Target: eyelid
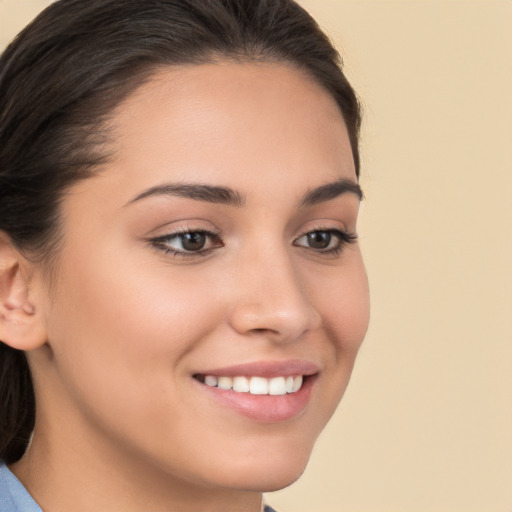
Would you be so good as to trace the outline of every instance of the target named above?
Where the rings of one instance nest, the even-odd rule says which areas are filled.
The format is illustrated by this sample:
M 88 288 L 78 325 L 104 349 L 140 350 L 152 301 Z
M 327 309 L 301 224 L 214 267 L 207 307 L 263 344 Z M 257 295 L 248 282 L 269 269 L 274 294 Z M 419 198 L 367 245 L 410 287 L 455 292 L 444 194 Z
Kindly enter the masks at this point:
M 200 228 L 193 228 L 186 226 L 181 226 L 163 235 L 154 237 L 148 239 L 147 243 L 153 247 L 162 251 L 166 254 L 171 254 L 176 257 L 198 257 L 203 256 L 213 251 L 213 250 L 224 246 L 220 234 L 208 229 Z M 195 251 L 190 251 L 173 248 L 168 244 L 171 240 L 176 239 L 187 234 L 195 234 L 197 233 L 202 234 L 208 237 L 213 244 L 211 247 L 209 247 Z
M 325 227 L 321 228 L 317 228 L 309 229 L 300 233 L 294 240 L 295 241 L 303 237 L 312 233 L 319 232 L 323 232 L 332 233 L 341 237 L 348 241 L 355 242 L 359 238 L 357 233 L 350 231 L 337 227 Z
M 162 235 L 148 238 L 147 243 L 151 246 L 167 254 L 171 254 L 176 257 L 192 258 L 204 256 L 221 247 L 225 247 L 220 233 L 216 230 L 206 229 L 202 227 L 193 227 L 189 225 L 180 225 Z M 358 236 L 355 232 L 351 232 L 339 226 L 329 226 L 316 224 L 302 231 L 292 241 L 293 246 L 305 249 L 315 254 L 326 256 L 336 256 L 340 254 L 347 245 L 356 243 Z M 187 249 L 183 247 L 183 238 L 181 241 L 182 248 L 173 247 L 171 242 L 187 234 L 202 234 L 209 240 L 206 247 L 195 250 Z M 337 242 L 334 247 L 329 247 L 334 240 L 330 239 L 326 248 L 310 246 L 306 243 L 299 243 L 301 239 L 315 233 L 329 233 Z
M 314 227 L 304 231 L 294 239 L 293 243 L 296 247 L 300 247 L 319 255 L 330 256 L 336 256 L 342 253 L 345 248 L 348 245 L 357 243 L 358 237 L 357 233 L 348 231 L 339 227 Z M 324 249 L 320 249 L 299 244 L 298 243 L 299 240 L 304 237 L 315 232 L 328 233 L 333 234 L 338 240 L 336 247 Z
M 295 240 L 301 237 L 310 233 L 317 232 L 338 232 L 344 235 L 357 238 L 358 236 L 356 231 L 350 229 L 338 220 L 326 218 L 327 219 L 321 219 L 311 223 L 306 224 L 306 226 L 298 231 L 294 239 Z

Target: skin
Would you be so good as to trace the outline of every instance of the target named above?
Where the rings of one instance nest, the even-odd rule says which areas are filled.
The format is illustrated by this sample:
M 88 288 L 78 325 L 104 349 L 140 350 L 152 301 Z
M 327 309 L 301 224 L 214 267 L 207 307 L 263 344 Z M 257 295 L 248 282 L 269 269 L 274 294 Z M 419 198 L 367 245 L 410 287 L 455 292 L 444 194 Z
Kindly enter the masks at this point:
M 60 251 L 56 282 L 50 288 L 42 270 L 35 267 L 24 273 L 31 278 L 27 294 L 44 340 L 29 352 L 38 406 L 34 439 L 26 455 L 12 468 L 45 511 L 130 511 L 151 510 L 258 511 L 262 493 L 289 485 L 302 474 L 314 443 L 341 399 L 368 324 L 369 306 L 367 280 L 358 243 L 344 245 L 340 255 L 311 248 L 304 235 L 317 229 L 355 232 L 360 199 L 351 192 L 305 207 L 300 200 L 311 190 L 341 179 L 357 182 L 346 128 L 336 103 L 326 91 L 295 68 L 282 64 L 217 63 L 162 71 L 119 106 L 112 120 L 115 155 L 98 175 L 71 187 L 62 204 L 63 243 Z M 275 422 L 256 421 L 210 399 L 192 375 L 200 370 L 258 361 L 283 361 L 292 359 L 312 362 L 319 368 L 306 408 L 292 418 Z M 228 187 L 244 198 L 245 206 L 222 204 L 167 194 L 155 194 L 132 201 L 152 187 L 183 182 Z M 208 252 L 189 256 L 171 254 L 149 240 L 189 229 L 214 231 L 219 239 L 207 241 Z M 175 250 L 181 241 L 175 237 L 169 242 Z

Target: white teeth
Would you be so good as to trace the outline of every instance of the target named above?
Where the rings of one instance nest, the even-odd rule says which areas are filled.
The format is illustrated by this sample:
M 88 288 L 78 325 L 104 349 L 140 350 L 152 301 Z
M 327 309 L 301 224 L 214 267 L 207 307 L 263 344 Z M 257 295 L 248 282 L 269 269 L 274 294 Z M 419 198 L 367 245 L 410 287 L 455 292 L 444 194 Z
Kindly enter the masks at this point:
M 269 387 L 267 378 L 257 377 L 252 377 L 250 380 L 250 393 L 257 395 L 264 395 L 268 394 L 268 389 Z
M 230 377 L 218 377 L 218 386 L 219 388 L 227 390 L 232 389 L 233 385 L 233 379 Z
M 285 382 L 286 387 L 286 391 L 287 393 L 291 393 L 293 392 L 294 378 L 293 376 L 290 376 L 286 378 L 286 384 Z
M 301 376 L 296 376 L 298 377 L 294 377 L 294 381 L 293 390 L 292 392 L 296 392 L 297 391 L 301 388 L 303 381 L 303 377 Z
M 204 375 L 204 384 L 211 387 L 217 387 L 224 390 L 231 390 L 242 393 L 248 393 L 256 395 L 283 395 L 296 392 L 302 387 L 303 381 L 303 375 L 298 376 L 276 377 L 268 379 L 263 377 L 251 377 L 239 376 L 235 377 Z
M 216 387 L 218 383 L 218 381 L 217 377 L 208 375 L 207 377 L 206 375 L 204 381 L 206 385 L 213 387 Z
M 285 379 L 284 377 L 277 377 L 269 380 L 268 390 L 270 395 L 284 395 L 286 394 L 286 390 Z
M 250 390 L 250 383 L 248 378 L 243 376 L 241 377 L 235 377 L 233 380 L 233 390 L 239 392 L 249 392 Z

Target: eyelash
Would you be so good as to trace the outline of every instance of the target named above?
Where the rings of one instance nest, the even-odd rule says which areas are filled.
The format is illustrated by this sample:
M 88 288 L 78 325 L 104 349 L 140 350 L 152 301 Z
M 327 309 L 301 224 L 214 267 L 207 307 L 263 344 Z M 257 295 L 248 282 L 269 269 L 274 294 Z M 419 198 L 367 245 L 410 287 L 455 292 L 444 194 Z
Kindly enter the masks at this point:
M 150 245 L 162 251 L 175 257 L 199 257 L 207 255 L 215 249 L 225 246 L 218 234 L 207 230 L 199 229 L 183 229 L 176 232 L 148 240 Z M 297 247 L 303 247 L 318 254 L 325 255 L 336 256 L 340 255 L 347 245 L 356 243 L 358 238 L 357 233 L 351 233 L 338 229 L 320 229 L 311 230 L 301 235 L 294 241 L 293 245 Z M 173 248 L 168 245 L 171 241 L 180 239 L 183 247 L 183 241 L 186 235 L 202 235 L 209 239 L 213 246 L 195 251 L 179 250 Z M 339 240 L 336 246 L 329 249 L 318 249 L 298 244 L 298 240 L 314 234 L 326 234 Z
M 333 247 L 329 249 L 316 249 L 312 247 L 304 247 L 319 254 L 324 255 L 337 256 L 341 254 L 347 245 L 354 244 L 358 241 L 358 234 L 344 231 L 340 229 L 335 229 L 331 228 L 325 229 L 319 228 L 308 231 L 300 236 L 294 241 L 294 246 L 303 247 L 296 242 L 303 238 L 315 234 L 326 234 L 337 239 L 338 243 Z
M 220 237 L 217 233 L 202 229 L 188 229 L 184 228 L 176 232 L 148 240 L 149 244 L 158 249 L 162 250 L 165 254 L 169 254 L 175 257 L 198 257 L 206 255 L 216 248 L 223 247 L 224 245 Z M 168 245 L 170 242 L 181 238 L 183 247 L 183 239 L 188 235 L 203 235 L 211 241 L 213 241 L 213 246 L 195 251 L 178 250 L 173 248 Z

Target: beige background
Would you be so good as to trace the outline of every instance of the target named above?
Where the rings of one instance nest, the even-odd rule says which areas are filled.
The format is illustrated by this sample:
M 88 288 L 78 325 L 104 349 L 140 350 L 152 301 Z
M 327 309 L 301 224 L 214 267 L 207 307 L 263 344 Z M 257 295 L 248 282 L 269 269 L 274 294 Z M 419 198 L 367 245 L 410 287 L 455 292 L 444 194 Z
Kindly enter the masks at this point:
M 372 324 L 351 384 L 337 415 L 323 434 L 304 477 L 295 485 L 268 498 L 282 512 L 512 512 L 512 1 L 417 0 L 301 0 L 335 41 L 345 57 L 346 70 L 363 99 L 366 111 L 363 141 L 364 168 L 362 181 L 367 197 L 360 227 L 372 289 Z M 0 0 L 0 45 L 4 45 L 48 0 Z

